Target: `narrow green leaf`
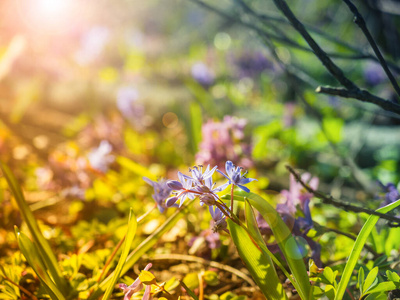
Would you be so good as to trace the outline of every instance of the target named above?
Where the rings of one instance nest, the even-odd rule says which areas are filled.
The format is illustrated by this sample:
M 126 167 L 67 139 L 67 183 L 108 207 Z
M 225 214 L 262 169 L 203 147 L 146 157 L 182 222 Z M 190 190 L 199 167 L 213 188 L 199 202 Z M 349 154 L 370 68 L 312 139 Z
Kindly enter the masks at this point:
M 141 258 L 143 254 L 147 252 L 150 248 L 154 246 L 164 233 L 165 233 L 169 230 L 174 226 L 181 216 L 182 211 L 185 211 L 185 207 L 181 207 L 183 208 L 177 210 L 170 218 L 165 221 L 163 225 L 158 228 L 155 232 L 148 237 L 136 248 L 131 252 L 127 258 L 126 262 L 123 266 L 120 276 L 122 276 L 133 267 L 134 264 Z M 94 291 L 92 295 L 87 300 L 92 300 L 97 299 L 106 288 L 114 276 L 114 272 L 101 282 L 98 289 Z M 189 205 L 194 202 L 192 200 L 187 204 Z
M 374 227 L 376 223 L 379 219 L 379 216 L 371 215 L 367 220 L 360 232 L 355 242 L 351 253 L 347 262 L 340 281 L 339 283 L 335 300 L 339 300 L 342 299 L 353 271 L 361 252 L 364 245 L 369 235 Z M 375 211 L 382 213 L 386 213 L 392 210 L 400 205 L 400 200 L 397 201 L 379 209 Z
M 372 286 L 374 282 L 377 277 L 379 270 L 379 268 L 378 267 L 374 267 L 368 274 L 363 284 L 362 289 L 364 291 L 368 291 L 368 289 Z
M 245 210 L 246 224 L 249 231 L 258 244 L 265 244 L 265 243 L 259 230 L 257 222 L 255 217 L 254 212 L 247 198 L 244 198 L 245 202 Z
M 26 259 L 29 264 L 35 272 L 49 295 L 53 300 L 65 300 L 65 298 L 47 273 L 45 264 L 42 260 L 37 248 L 35 245 L 26 235 L 19 231 L 17 227 L 15 227 L 15 232 L 20 250 Z
M 51 249 L 50 245 L 47 241 L 43 236 L 38 226 L 35 218 L 32 212 L 26 202 L 24 196 L 20 187 L 17 181 L 9 168 L 4 163 L 0 162 L 0 167 L 4 175 L 13 194 L 18 206 L 21 213 L 28 227 L 34 241 L 38 249 L 38 253 L 45 264 L 47 268 L 44 269 L 48 270 L 51 276 L 58 288 L 62 290 L 64 294 L 68 294 L 68 286 L 67 282 L 63 276 L 58 264 L 57 260 Z
M 108 300 L 110 297 L 113 291 L 114 287 L 116 283 L 119 279 L 121 274 L 122 269 L 125 263 L 137 229 L 137 223 L 136 219 L 133 214 L 132 209 L 131 207 L 130 209 L 129 220 L 128 224 L 128 228 L 121 255 L 113 276 L 109 283 L 108 284 L 106 291 L 102 299 L 104 300 Z
M 311 287 L 305 264 L 301 255 L 300 249 L 290 231 L 277 212 L 267 201 L 258 195 L 253 193 L 242 193 L 239 195 L 244 195 L 249 201 L 252 206 L 258 210 L 269 225 L 280 248 L 286 259 L 290 269 L 297 284 L 297 290 L 301 298 L 305 300 L 309 300 L 310 290 Z
M 266 256 L 270 258 L 281 270 L 293 285 L 295 289 L 299 289 L 297 282 L 294 281 L 292 277 L 281 263 L 275 256 L 275 255 L 270 252 L 264 241 L 258 228 L 257 222 L 256 222 L 253 209 L 247 198 L 245 196 L 245 206 L 246 220 L 248 228 L 244 228 L 253 240 L 255 240 L 257 244 Z
M 227 220 L 232 239 L 236 247 L 241 258 L 245 263 L 253 278 L 267 299 L 287 299 L 284 291 L 270 257 L 262 252 L 254 239 L 252 239 L 245 229 L 229 219 Z
M 186 286 L 186 284 L 182 281 L 181 280 L 180 284 L 185 290 L 188 294 L 190 296 L 194 299 L 196 300 L 200 300 L 199 299 L 190 288 Z
M 358 274 L 358 283 L 361 296 L 363 293 L 363 282 L 365 278 L 364 271 L 363 267 L 360 267 Z

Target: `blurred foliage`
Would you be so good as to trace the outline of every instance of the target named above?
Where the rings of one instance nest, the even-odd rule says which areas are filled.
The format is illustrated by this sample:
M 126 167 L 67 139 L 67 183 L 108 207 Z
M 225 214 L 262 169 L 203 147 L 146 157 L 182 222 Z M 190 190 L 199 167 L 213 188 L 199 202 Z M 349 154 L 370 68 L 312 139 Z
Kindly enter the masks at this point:
M 400 180 L 400 136 L 398 116 L 378 109 L 370 104 L 315 93 L 315 82 L 336 86 L 335 80 L 329 76 L 313 53 L 293 47 L 282 41 L 274 41 L 276 56 L 286 64 L 294 66 L 307 82 L 300 81 L 283 70 L 261 36 L 239 22 L 244 22 L 263 27 L 268 33 L 281 32 L 301 46 L 307 46 L 301 37 L 285 23 L 272 22 L 270 27 L 265 26 L 234 1 L 207 2 L 237 18 L 233 20 L 206 10 L 192 1 L 173 0 L 167 1 L 68 1 L 30 0 L 26 1 L 1 1 L 0 6 L 0 161 L 9 165 L 23 191 L 41 232 L 56 256 L 62 274 L 71 284 L 74 298 L 87 299 L 98 285 L 97 281 L 111 254 L 125 234 L 130 207 L 136 216 L 142 216 L 154 208 L 153 188 L 142 180 L 143 176 L 156 180 L 163 178 L 176 179 L 176 172 L 198 163 L 214 163 L 223 165 L 233 154 L 258 182 L 249 186 L 274 206 L 283 201 L 280 191 L 289 187 L 289 177 L 284 166 L 288 164 L 306 170 L 319 178 L 321 191 L 360 206 L 376 210 L 382 203 L 386 193 L 377 182 L 398 184 Z M 130 286 L 146 263 L 154 258 L 154 271 L 166 289 L 184 297 L 187 293 L 177 284 L 182 280 L 196 295 L 202 287 L 210 299 L 258 299 L 257 293 L 229 272 L 192 266 L 174 271 L 174 265 L 164 263 L 157 266 L 157 255 L 180 253 L 199 256 L 241 269 L 243 265 L 227 235 L 219 234 L 217 243 L 209 230 L 211 216 L 196 203 L 164 234 L 121 280 Z M 19 286 L 44 299 L 47 292 L 20 251 L 14 225 L 25 235 L 26 248 L 31 246 L 27 222 L 9 189 L 5 177 L 0 178 L 0 299 L 30 299 Z M 310 205 L 315 226 L 306 234 L 322 246 L 321 260 L 326 267 L 317 279 L 324 293 L 337 288 L 336 276 L 343 273 L 344 262 L 353 247 L 354 241 L 327 228 L 357 235 L 367 218 L 365 214 L 354 214 L 326 205 L 314 198 Z M 369 282 L 368 275 L 379 279 L 361 287 L 355 275 L 350 278 L 350 286 L 358 296 L 386 281 L 398 282 L 399 228 L 390 228 L 382 219 L 372 231 L 368 244 L 379 254 L 385 255 L 384 262 L 366 252 L 356 269 L 360 281 Z M 366 39 L 352 22 L 353 16 L 341 2 L 314 1 L 290 1 L 290 6 L 302 22 L 362 50 L 368 47 Z M 357 4 L 378 44 L 390 62 L 396 64 L 400 56 L 397 14 L 389 14 L 368 2 Z M 388 99 L 397 98 L 379 64 L 369 59 L 334 58 L 336 62 L 353 81 L 372 92 Z M 174 208 L 163 214 L 153 210 L 138 228 L 130 250 L 135 249 L 172 216 Z M 333 41 L 314 31 L 313 36 L 327 52 L 345 56 L 355 54 L 348 46 Z M 245 1 L 259 13 L 277 17 L 281 16 L 273 2 Z M 225 129 L 206 137 L 203 128 L 210 123 Z M 234 126 L 226 121 L 226 115 L 244 121 L 238 135 Z M 107 141 L 112 149 L 101 156 L 99 150 L 102 141 Z M 218 156 L 199 156 L 212 146 Z M 114 289 L 115 298 L 123 298 L 121 290 Z M 234 208 L 243 214 L 244 206 L 240 203 Z M 372 276 L 374 266 L 379 266 L 379 274 Z M 111 271 L 117 267 L 117 260 L 110 264 Z

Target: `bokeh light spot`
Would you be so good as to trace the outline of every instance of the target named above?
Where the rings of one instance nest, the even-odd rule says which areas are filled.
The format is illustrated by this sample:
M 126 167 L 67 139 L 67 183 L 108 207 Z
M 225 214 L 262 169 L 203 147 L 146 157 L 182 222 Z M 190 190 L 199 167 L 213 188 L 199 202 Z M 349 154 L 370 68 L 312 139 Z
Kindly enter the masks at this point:
M 163 125 L 168 128 L 173 128 L 177 126 L 179 121 L 179 120 L 176 114 L 171 112 L 168 112 L 163 115 L 162 120 Z
M 231 45 L 231 38 L 228 33 L 221 32 L 217 34 L 216 35 L 214 39 L 214 46 L 219 50 L 227 50 Z

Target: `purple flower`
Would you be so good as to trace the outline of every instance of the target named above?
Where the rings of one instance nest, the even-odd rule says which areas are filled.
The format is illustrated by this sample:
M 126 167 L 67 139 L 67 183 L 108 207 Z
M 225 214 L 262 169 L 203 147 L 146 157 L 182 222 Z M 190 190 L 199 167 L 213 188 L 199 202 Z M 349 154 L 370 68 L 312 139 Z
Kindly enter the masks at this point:
M 221 122 L 211 121 L 211 120 L 202 125 L 202 140 L 199 146 L 199 151 L 196 155 L 196 162 L 203 164 L 218 165 L 218 167 L 222 168 L 225 161 L 229 160 L 238 162 L 241 165 L 247 168 L 252 167 L 252 162 L 249 158 L 251 155 L 251 144 L 247 142 L 245 138 L 244 129 L 247 123 L 246 119 L 241 119 L 230 116 L 225 116 Z
M 273 69 L 273 64 L 263 53 L 259 52 L 247 52 L 236 58 L 234 63 L 236 64 L 238 71 L 240 77 L 255 77 L 260 75 L 264 70 L 269 69 Z
M 133 295 L 143 289 L 143 285 L 139 278 L 139 276 L 129 287 L 125 284 L 119 284 L 119 288 L 121 288 L 125 294 L 124 299 L 125 300 L 130 300 Z M 151 285 L 147 285 L 145 291 L 144 295 L 142 299 L 150 299 L 152 298 L 150 294 L 151 289 Z M 148 263 L 144 269 L 146 271 L 147 271 L 152 267 L 152 263 Z
M 109 164 L 110 164 L 114 161 L 115 157 L 114 156 L 110 154 L 112 150 L 112 146 L 108 141 L 104 140 L 100 143 L 99 147 L 91 151 L 88 155 L 88 159 L 90 164 L 92 168 L 102 172 L 105 173 L 108 169 Z
M 225 214 L 217 207 L 215 206 L 209 206 L 209 210 L 211 215 L 214 222 L 214 224 L 212 230 L 213 232 L 217 232 L 220 230 L 226 230 L 227 226 Z
M 217 166 L 210 170 L 210 166 L 209 164 L 203 174 L 203 166 L 201 165 L 197 165 L 199 166 L 195 166 L 191 169 L 188 170 L 192 173 L 192 177 L 186 176 L 188 175 L 183 175 L 186 179 L 191 180 L 196 185 L 204 185 L 206 180 L 212 177 L 213 174 L 217 168 Z
M 290 178 L 290 186 L 289 190 L 284 190 L 280 193 L 285 196 L 287 200 L 285 205 L 292 207 L 294 209 L 290 209 L 294 212 L 296 211 L 296 207 L 299 203 L 302 209 L 304 209 L 304 202 L 309 199 L 314 195 L 306 191 L 300 183 L 296 181 L 295 177 L 291 173 Z M 311 177 L 311 174 L 305 172 L 301 177 L 302 181 L 307 183 L 313 190 L 317 189 L 320 180 L 316 177 Z
M 228 179 L 230 181 L 227 183 L 232 184 L 237 186 L 241 189 L 248 193 L 251 191 L 246 187 L 244 185 L 256 180 L 257 179 L 247 178 L 244 176 L 248 173 L 246 171 L 242 176 L 242 168 L 240 167 L 236 167 L 231 161 L 227 161 L 225 165 L 225 168 L 227 175 L 222 172 L 218 170 L 217 171 Z
M 170 207 L 176 203 L 181 198 L 179 206 L 180 208 L 181 206 L 188 196 L 191 200 L 195 198 L 194 194 L 191 191 L 193 184 L 191 179 L 187 179 L 188 176 L 183 175 L 180 171 L 178 174 L 179 181 L 173 180 L 167 181 L 167 186 L 173 190 L 179 192 L 176 196 L 168 198 L 166 201 L 166 207 Z
M 81 46 L 76 54 L 75 58 L 78 63 L 82 65 L 86 65 L 91 63 L 97 59 L 98 59 L 106 45 L 110 39 L 110 29 L 102 26 L 95 26 L 90 29 L 86 32 L 82 38 L 81 42 Z
M 210 86 L 214 83 L 215 77 L 214 73 L 203 63 L 201 62 L 197 62 L 192 66 L 191 71 L 192 76 L 197 82 L 206 87 Z
M 200 205 L 207 204 L 205 205 L 211 206 L 209 205 L 214 205 L 216 200 L 218 200 L 218 196 L 214 193 L 217 193 L 225 189 L 229 184 L 230 183 L 226 183 L 218 187 L 215 187 L 215 183 L 213 183 L 212 177 L 208 177 L 210 178 L 205 179 L 204 185 L 198 185 L 193 189 L 202 194 L 199 197 L 200 201 Z
M 118 90 L 117 95 L 117 99 L 116 103 L 118 109 L 125 119 L 126 119 L 134 125 L 139 127 L 142 126 L 142 120 L 145 112 L 144 107 L 141 103 L 138 103 L 139 94 L 138 94 L 137 90 L 131 87 L 123 87 Z
M 364 70 L 363 74 L 366 81 L 369 85 L 374 86 L 379 84 L 383 82 L 387 77 L 382 67 L 379 63 L 373 62 L 368 62 Z
M 153 181 L 146 177 L 143 177 L 143 181 L 144 180 L 154 188 L 154 193 L 152 196 L 155 201 L 160 212 L 163 213 L 164 211 L 167 207 L 165 202 L 166 200 L 170 195 L 172 191 L 172 189 L 167 185 L 167 181 L 165 180 L 160 180 L 159 182 Z
M 379 183 L 382 188 L 384 193 L 385 193 L 384 198 L 385 199 L 383 203 L 382 202 L 382 206 L 385 206 L 396 201 L 400 199 L 400 195 L 399 192 L 396 187 L 393 183 L 388 183 L 387 185 L 383 185 L 380 181 Z

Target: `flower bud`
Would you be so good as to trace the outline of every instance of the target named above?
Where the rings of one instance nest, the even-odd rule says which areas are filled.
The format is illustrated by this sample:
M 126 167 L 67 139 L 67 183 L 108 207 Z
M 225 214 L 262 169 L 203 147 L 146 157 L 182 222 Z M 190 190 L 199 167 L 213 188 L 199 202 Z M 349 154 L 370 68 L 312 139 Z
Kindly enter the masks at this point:
M 175 197 L 171 197 L 166 200 L 166 206 L 169 207 L 173 206 L 177 201 L 178 199 L 178 197 L 174 196 Z
M 195 190 L 201 193 L 210 193 L 210 188 L 205 185 L 200 185 L 196 187 Z
M 200 201 L 201 202 L 209 206 L 214 205 L 215 205 L 216 199 L 215 201 L 215 197 L 212 194 L 206 193 L 207 194 L 203 194 L 199 197 Z
M 175 180 L 171 180 L 167 182 L 167 186 L 173 190 L 179 190 L 184 189 L 184 188 L 181 182 Z

